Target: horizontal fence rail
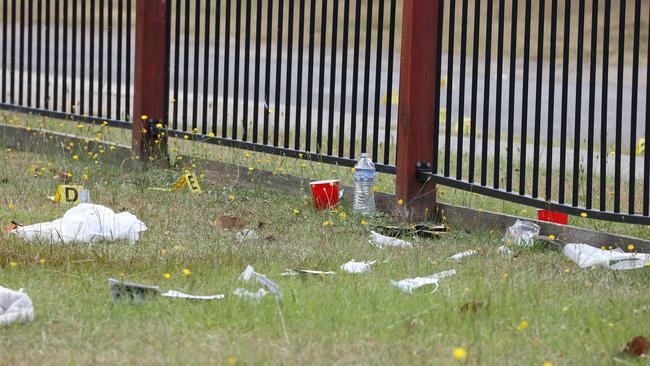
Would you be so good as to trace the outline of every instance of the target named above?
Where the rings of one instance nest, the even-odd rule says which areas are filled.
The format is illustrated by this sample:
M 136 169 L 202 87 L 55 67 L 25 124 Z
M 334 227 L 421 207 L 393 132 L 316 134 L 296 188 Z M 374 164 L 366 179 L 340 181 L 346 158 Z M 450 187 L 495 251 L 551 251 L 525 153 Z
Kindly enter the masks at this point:
M 130 128 L 132 98 L 134 19 L 135 9 L 131 0 L 0 0 L 0 109 L 11 110 L 92 122 L 105 122 L 118 127 Z
M 396 111 L 398 79 L 393 75 L 399 70 L 396 41 L 399 37 L 398 0 L 241 0 L 191 1 L 173 0 L 169 2 L 170 54 L 169 120 L 168 131 L 171 136 L 188 136 L 196 140 L 343 165 L 351 167 L 362 152 L 369 152 L 379 171 L 394 173 L 394 145 L 396 138 Z
M 650 8 L 648 1 L 575 0 L 512 0 L 486 1 L 450 0 L 444 2 L 443 22 L 437 25 L 443 46 L 438 49 L 441 61 L 441 102 L 434 128 L 434 157 L 432 172 L 421 172 L 434 182 L 506 200 L 578 215 L 632 223 L 649 224 L 650 172 L 650 152 L 642 146 L 650 137 L 649 96 L 647 92 L 649 73 L 648 23 Z

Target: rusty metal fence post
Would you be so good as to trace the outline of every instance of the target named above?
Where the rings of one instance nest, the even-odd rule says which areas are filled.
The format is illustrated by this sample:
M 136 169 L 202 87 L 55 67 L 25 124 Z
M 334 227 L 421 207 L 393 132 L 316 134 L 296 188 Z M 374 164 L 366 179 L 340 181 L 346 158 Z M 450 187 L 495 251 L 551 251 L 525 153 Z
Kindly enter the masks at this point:
M 400 218 L 404 220 L 423 220 L 433 215 L 436 203 L 435 184 L 417 180 L 418 167 L 425 170 L 430 168 L 433 163 L 434 129 L 437 125 L 435 110 L 439 109 L 439 72 L 439 29 L 441 0 L 404 0 L 403 11 L 403 18 L 398 122 L 396 198 L 400 207 Z
M 169 54 L 168 45 L 169 29 L 167 24 L 169 7 L 167 0 L 136 0 L 136 20 L 133 115 L 132 138 L 132 145 L 134 153 L 146 165 L 150 162 L 164 163 L 168 162 L 167 145 L 167 138 L 163 132 L 159 133 L 151 127 L 166 127 L 168 119 L 168 109 L 167 100 L 169 72 Z

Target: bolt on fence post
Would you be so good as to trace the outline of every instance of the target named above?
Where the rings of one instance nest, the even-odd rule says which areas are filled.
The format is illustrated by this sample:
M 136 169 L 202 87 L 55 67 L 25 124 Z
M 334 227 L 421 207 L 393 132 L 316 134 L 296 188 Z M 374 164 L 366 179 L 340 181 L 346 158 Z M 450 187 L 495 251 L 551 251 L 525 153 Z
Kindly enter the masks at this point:
M 165 166 L 168 162 L 167 135 L 158 128 L 167 126 L 168 116 L 167 96 L 169 75 L 168 28 L 168 0 L 137 0 L 136 5 L 135 60 L 134 69 L 134 89 L 132 137 L 132 148 L 134 153 L 146 167 L 151 162 Z
M 440 0 L 404 0 L 402 29 L 399 104 L 396 167 L 397 165 L 396 193 L 398 215 L 401 220 L 417 221 L 426 219 L 433 216 L 436 202 L 436 192 L 434 183 L 418 181 L 416 170 L 430 167 L 434 156 L 433 151 L 434 141 L 433 124 L 437 122 L 435 112 L 436 106 L 439 102 L 439 69 L 436 56 L 439 45 L 438 25 L 442 20 L 439 10 Z

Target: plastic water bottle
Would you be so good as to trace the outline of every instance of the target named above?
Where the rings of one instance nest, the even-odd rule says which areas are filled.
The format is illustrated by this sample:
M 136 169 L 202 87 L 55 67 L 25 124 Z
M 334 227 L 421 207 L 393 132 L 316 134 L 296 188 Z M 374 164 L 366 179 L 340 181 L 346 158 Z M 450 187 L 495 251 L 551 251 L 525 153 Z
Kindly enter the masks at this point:
M 362 153 L 360 159 L 354 167 L 354 196 L 353 209 L 363 215 L 374 215 L 375 209 L 374 191 L 373 190 L 376 172 L 374 163 L 372 161 L 366 153 Z

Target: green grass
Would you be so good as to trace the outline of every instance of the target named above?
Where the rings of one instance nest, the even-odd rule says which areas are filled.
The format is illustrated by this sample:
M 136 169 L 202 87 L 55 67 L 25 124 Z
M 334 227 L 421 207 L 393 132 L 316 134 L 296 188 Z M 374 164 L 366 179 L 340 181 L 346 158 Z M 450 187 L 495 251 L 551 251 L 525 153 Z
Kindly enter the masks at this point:
M 29 244 L 0 233 L 0 286 L 25 289 L 35 304 L 36 317 L 33 323 L 9 326 L 0 333 L 3 364 L 115 364 L 119 363 L 252 364 L 462 364 L 451 356 L 453 347 L 463 347 L 468 353 L 466 364 L 484 364 L 611 364 L 618 360 L 618 353 L 627 340 L 646 331 L 650 297 L 646 289 L 650 274 L 647 269 L 617 273 L 604 269 L 581 270 L 554 250 L 536 248 L 509 260 L 496 253 L 501 233 L 453 231 L 440 240 L 414 239 L 415 248 L 407 250 L 378 250 L 367 243 L 369 225 L 390 220 L 381 217 L 364 226 L 346 207 L 336 212 L 314 212 L 308 197 L 265 191 L 263 181 L 245 190 L 203 181 L 204 194 L 162 193 L 147 188 L 169 185 L 179 173 L 167 170 L 127 171 L 83 155 L 75 162 L 68 153 L 39 155 L 2 149 L 0 155 L 1 174 L 7 181 L 0 185 L 0 217 L 5 225 L 11 218 L 24 223 L 46 222 L 62 215 L 68 207 L 47 201 L 57 184 L 53 174 L 63 168 L 73 174 L 73 181 L 89 187 L 94 202 L 136 214 L 150 228 L 136 245 L 123 242 L 63 245 Z M 163 299 L 140 305 L 111 302 L 106 280 L 110 276 L 197 294 L 225 293 L 225 300 L 203 303 Z M 229 296 L 234 288 L 243 285 L 235 279 L 248 263 L 278 283 L 285 294 L 282 304 L 269 297 L 256 304 Z M 263 238 L 272 234 L 276 241 L 235 242 L 234 232 L 214 228 L 209 222 L 223 213 L 244 216 Z M 427 275 L 454 267 L 459 274 L 442 281 L 436 294 L 424 289 L 408 296 L 389 284 L 388 280 Z M 316 268 L 340 272 L 331 278 L 286 278 L 278 275 L 287 268 Z M 372 273 L 358 276 L 341 273 L 337 266 L 351 259 L 378 261 Z M 458 264 L 444 259 L 458 251 L 481 247 L 481 254 Z M 461 305 L 475 301 L 488 304 L 476 313 L 460 314 Z M 34 176 L 31 165 L 41 166 L 41 176 Z M 181 269 L 190 268 L 192 276 L 184 277 Z M 517 326 L 526 321 L 529 327 L 517 332 Z M 172 273 L 172 280 L 163 280 L 162 273 Z M 322 225 L 330 219 L 335 225 Z

